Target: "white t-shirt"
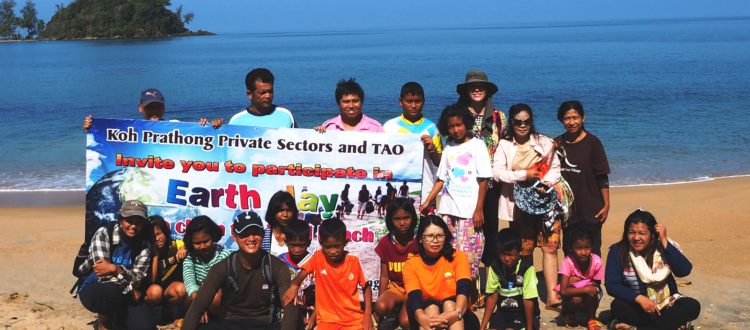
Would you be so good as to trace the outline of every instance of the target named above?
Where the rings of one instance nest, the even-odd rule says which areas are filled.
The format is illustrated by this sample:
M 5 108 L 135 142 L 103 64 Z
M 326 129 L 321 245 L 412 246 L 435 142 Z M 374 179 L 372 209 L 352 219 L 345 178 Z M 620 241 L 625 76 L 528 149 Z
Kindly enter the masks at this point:
M 453 141 L 448 142 L 443 150 L 441 162 L 437 172 L 437 177 L 444 182 L 437 213 L 451 215 L 462 218 L 472 218 L 477 204 L 479 188 L 477 178 L 490 178 L 492 174 L 491 163 L 485 144 L 480 139 L 473 138 L 461 144 L 457 144 Z

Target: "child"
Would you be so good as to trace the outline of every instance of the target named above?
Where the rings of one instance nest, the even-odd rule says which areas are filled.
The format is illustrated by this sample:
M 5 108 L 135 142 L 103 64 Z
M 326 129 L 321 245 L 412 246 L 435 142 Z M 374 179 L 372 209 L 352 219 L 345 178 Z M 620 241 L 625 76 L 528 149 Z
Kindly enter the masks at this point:
M 602 295 L 600 285 L 604 275 L 604 268 L 601 258 L 597 255 L 592 253 L 592 235 L 584 230 L 574 230 L 569 233 L 571 245 L 560 269 L 561 283 L 558 289 L 563 297 L 561 316 L 566 326 L 578 326 L 575 316 L 576 311 L 585 311 L 588 321 L 588 329 L 600 329 L 604 326 L 596 318 L 596 312 Z
M 184 285 L 182 281 L 183 277 L 182 272 L 182 262 L 187 255 L 187 251 L 182 240 L 172 240 L 170 228 L 169 224 L 159 215 L 149 216 L 149 222 L 153 228 L 154 234 L 154 247 L 152 253 L 152 260 L 150 274 L 151 278 L 151 282 L 146 291 L 145 301 L 153 306 L 161 305 L 165 298 L 169 304 L 173 308 L 184 300 L 186 295 Z
M 310 226 L 306 223 L 302 221 L 292 220 L 284 229 L 287 245 L 289 251 L 278 256 L 289 268 L 292 272 L 292 278 L 301 271 L 301 265 L 311 259 L 312 255 L 308 251 L 311 243 Z M 294 300 L 294 306 L 299 309 L 299 321 L 296 329 L 313 328 L 315 320 L 314 310 L 315 302 L 315 297 L 314 278 L 310 273 L 302 282 Z
M 290 222 L 297 219 L 299 213 L 293 196 L 289 192 L 283 191 L 277 191 L 270 199 L 265 216 L 265 220 L 271 230 L 265 230 L 262 246 L 263 250 L 269 251 L 272 255 L 277 256 L 288 251 L 285 240 L 284 229 Z
M 346 225 L 336 217 L 323 221 L 319 228 L 319 241 L 321 249 L 313 254 L 310 260 L 301 266 L 302 268 L 292 281 L 290 288 L 284 293 L 281 304 L 285 306 L 296 297 L 300 285 L 308 274 L 314 274 L 316 283 L 316 309 L 318 330 L 339 329 L 345 330 L 352 329 L 362 329 L 369 330 L 373 329 L 371 306 L 372 296 L 372 291 L 365 277 L 358 258 L 344 250 L 347 243 L 346 236 Z M 361 307 L 358 292 L 358 287 L 362 288 L 365 305 L 364 312 Z
M 437 212 L 442 216 L 456 239 L 453 243 L 455 248 L 467 254 L 471 263 L 471 269 L 472 279 L 477 279 L 479 264 L 484 248 L 484 236 L 481 229 L 484 222 L 483 208 L 487 186 L 487 178 L 492 176 L 490 159 L 485 146 L 481 140 L 475 139 L 469 131 L 474 120 L 471 114 L 461 104 L 454 104 L 445 108 L 441 114 L 439 122 L 440 133 L 448 137 L 448 141 L 443 151 L 437 175 L 437 179 L 430 194 L 420 207 L 420 213 L 425 214 L 430 204 L 440 192 L 441 198 Z
M 402 328 L 407 329 L 409 322 L 406 308 L 401 308 L 406 299 L 406 292 L 404 286 L 402 271 L 404 262 L 419 251 L 418 245 L 414 238 L 415 229 L 418 221 L 417 214 L 411 200 L 404 198 L 398 198 L 390 205 L 386 213 L 385 221 L 388 231 L 388 235 L 382 237 L 374 250 L 381 259 L 380 274 L 380 285 L 379 296 L 375 306 L 377 320 L 383 320 L 389 314 L 396 312 L 400 309 L 398 321 Z
M 221 228 L 207 216 L 202 215 L 194 218 L 187 226 L 184 237 L 184 242 L 188 250 L 188 254 L 183 264 L 183 280 L 186 291 L 186 295 L 191 302 L 196 298 L 199 288 L 211 267 L 228 256 L 232 252 L 217 243 L 223 234 Z M 212 314 L 220 314 L 221 290 L 216 295 L 211 305 L 211 309 Z M 204 324 L 208 319 L 208 314 L 204 314 L 201 320 Z
M 488 274 L 486 290 L 487 296 L 485 309 L 480 328 L 485 330 L 489 321 L 490 329 L 523 329 L 527 328 L 538 329 L 539 310 L 537 304 L 538 293 L 536 288 L 538 283 L 534 266 L 526 259 L 518 259 L 521 248 L 521 238 L 515 230 L 510 228 L 504 228 L 497 235 L 496 245 L 497 259 L 492 262 Z M 493 313 L 498 301 L 500 301 L 497 310 Z

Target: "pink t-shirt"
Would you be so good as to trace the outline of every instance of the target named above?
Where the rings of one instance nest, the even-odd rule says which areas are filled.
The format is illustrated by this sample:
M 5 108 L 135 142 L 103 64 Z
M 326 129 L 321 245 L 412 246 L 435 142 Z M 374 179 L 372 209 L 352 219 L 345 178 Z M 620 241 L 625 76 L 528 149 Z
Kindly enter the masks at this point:
M 384 132 L 382 125 L 377 121 L 363 114 L 360 122 L 356 125 L 352 131 L 363 132 Z M 344 125 L 342 121 L 341 114 L 337 116 L 332 118 L 323 123 L 322 126 L 327 130 L 344 131 Z
M 565 257 L 559 270 L 559 274 L 563 275 L 581 277 L 582 280 L 574 283 L 570 283 L 570 286 L 576 288 L 580 288 L 590 284 L 593 281 L 602 281 L 604 274 L 604 267 L 601 259 L 598 255 L 591 253 L 591 265 L 587 274 L 583 274 L 580 269 L 578 269 L 576 264 L 570 256 Z M 559 284 L 555 290 L 558 291 L 560 290 Z

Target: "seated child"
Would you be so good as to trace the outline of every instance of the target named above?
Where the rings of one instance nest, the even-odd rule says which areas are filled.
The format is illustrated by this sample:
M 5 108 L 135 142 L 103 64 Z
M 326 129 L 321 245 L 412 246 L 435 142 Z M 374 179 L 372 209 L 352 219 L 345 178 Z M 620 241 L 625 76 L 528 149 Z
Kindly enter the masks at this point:
M 283 231 L 286 237 L 286 244 L 289 251 L 278 256 L 289 268 L 292 272 L 292 278 L 301 271 L 301 265 L 310 260 L 313 254 L 308 252 L 311 243 L 310 230 L 310 226 L 305 222 L 298 220 L 291 220 Z M 299 319 L 296 329 L 313 328 L 315 319 L 314 314 L 315 296 L 314 277 L 310 274 L 302 281 L 294 301 L 294 306 L 298 308 Z
M 182 281 L 183 277 L 182 270 L 182 262 L 187 255 L 187 251 L 182 240 L 173 240 L 171 237 L 171 232 L 169 224 L 159 215 L 149 216 L 149 222 L 153 228 L 154 233 L 154 237 L 150 275 L 151 282 L 146 291 L 145 301 L 153 306 L 161 305 L 166 299 L 170 308 L 166 311 L 170 313 L 174 312 L 176 306 L 183 302 L 186 294 L 184 285 Z
M 319 241 L 321 248 L 313 254 L 309 261 L 301 265 L 301 269 L 292 281 L 290 288 L 283 294 L 282 305 L 286 306 L 297 296 L 300 285 L 308 274 L 314 274 L 316 286 L 316 306 L 317 330 L 339 329 L 343 330 L 356 329 L 373 330 L 371 303 L 365 303 L 364 312 L 360 305 L 358 290 L 362 287 L 364 302 L 372 302 L 372 291 L 366 280 L 364 273 L 358 258 L 344 250 L 347 243 L 346 236 L 346 225 L 335 217 L 322 222 L 319 228 Z
M 188 254 L 183 263 L 183 280 L 186 291 L 186 295 L 192 303 L 197 295 L 199 287 L 203 282 L 211 267 L 227 257 L 232 252 L 223 246 L 217 243 L 223 234 L 221 228 L 207 216 L 202 215 L 193 218 L 186 228 L 184 236 L 184 242 L 188 250 Z M 220 316 L 221 312 L 220 304 L 221 298 L 221 291 L 218 291 L 208 311 L 215 316 Z M 201 319 L 202 323 L 206 323 L 209 315 L 205 312 Z
M 579 311 L 585 312 L 588 320 L 587 329 L 602 329 L 603 324 L 596 319 L 596 311 L 602 296 L 600 285 L 604 275 L 604 268 L 601 258 L 592 252 L 592 235 L 586 231 L 573 229 L 569 234 L 571 245 L 559 271 L 561 275 L 561 283 L 557 289 L 561 293 L 563 300 L 561 315 L 563 322 L 568 326 L 579 326 L 574 314 Z
M 380 257 L 380 285 L 379 296 L 375 306 L 378 323 L 382 323 L 387 315 L 398 312 L 398 323 L 406 330 L 410 326 L 406 308 L 402 307 L 406 299 L 402 270 L 405 261 L 419 252 L 419 247 L 417 242 L 414 238 L 418 217 L 412 201 L 406 198 L 399 198 L 390 204 L 386 213 L 385 222 L 389 234 L 382 237 L 375 249 L 376 254 Z
M 480 328 L 485 329 L 489 322 L 490 329 L 522 329 L 529 328 L 534 329 L 538 328 L 539 309 L 537 303 L 538 294 L 537 287 L 538 282 L 533 264 L 525 259 L 518 259 L 521 248 L 521 238 L 515 230 L 510 228 L 506 228 L 498 232 L 496 243 L 497 259 L 492 262 L 487 274 L 486 294 L 487 293 L 486 305 Z M 498 308 L 495 312 L 496 304 Z

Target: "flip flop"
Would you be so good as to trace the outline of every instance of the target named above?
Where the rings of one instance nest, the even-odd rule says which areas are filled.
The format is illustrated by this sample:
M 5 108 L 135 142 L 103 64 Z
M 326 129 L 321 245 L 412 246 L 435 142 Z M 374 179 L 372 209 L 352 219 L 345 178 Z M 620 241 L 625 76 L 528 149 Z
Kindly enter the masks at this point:
M 590 330 L 600 330 L 604 329 L 604 324 L 599 321 L 596 319 L 590 319 L 587 324 L 587 329 Z

